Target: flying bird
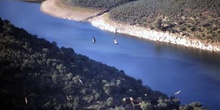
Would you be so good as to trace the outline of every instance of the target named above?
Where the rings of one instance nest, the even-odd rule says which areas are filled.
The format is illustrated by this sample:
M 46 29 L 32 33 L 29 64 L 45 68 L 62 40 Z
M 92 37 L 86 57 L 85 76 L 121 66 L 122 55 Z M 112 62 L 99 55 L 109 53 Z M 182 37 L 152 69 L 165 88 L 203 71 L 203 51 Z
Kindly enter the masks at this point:
M 177 95 L 182 91 L 180 90 L 176 92 L 175 91 L 174 95 Z
M 115 37 L 114 39 L 114 44 L 118 45 L 118 43 Z
M 95 43 L 96 41 L 95 37 L 92 37 L 92 42 Z

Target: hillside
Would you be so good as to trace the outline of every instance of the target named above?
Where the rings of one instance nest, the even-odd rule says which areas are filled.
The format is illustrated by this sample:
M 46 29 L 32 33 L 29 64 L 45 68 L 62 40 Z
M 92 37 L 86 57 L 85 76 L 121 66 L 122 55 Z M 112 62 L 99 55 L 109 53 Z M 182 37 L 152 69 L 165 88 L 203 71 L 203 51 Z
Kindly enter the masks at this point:
M 125 4 L 132 1 L 137 1 L 135 0 L 62 0 L 63 3 L 70 5 L 85 7 L 93 8 L 104 9 L 110 9 L 116 7 L 120 5 Z
M 0 109 L 14 110 L 15 109 L 29 110 L 31 109 L 36 110 L 40 109 L 51 110 L 134 110 L 156 110 L 185 109 L 190 110 L 194 108 L 200 108 L 201 110 L 205 110 L 200 103 L 194 102 L 188 105 L 180 106 L 180 100 L 175 97 L 170 97 L 158 91 L 154 91 L 147 87 L 142 85 L 142 81 L 138 80 L 126 75 L 123 71 L 95 61 L 83 55 L 75 53 L 73 49 L 63 47 L 59 48 L 54 41 L 51 43 L 46 40 L 30 34 L 23 29 L 15 27 L 8 21 L 0 19 L 0 102 L 1 104 Z M 121 99 L 129 97 L 125 102 Z M 131 103 L 130 96 L 133 100 Z
M 133 2 L 114 8 L 110 13 L 110 17 L 115 20 L 124 22 L 128 23 L 132 25 L 138 25 L 147 27 L 153 29 L 153 30 L 168 31 L 172 33 L 176 33 L 190 37 L 196 37 L 200 39 L 207 39 L 213 42 L 220 42 L 220 36 L 220 0 L 187 0 L 140 0 Z
M 131 25 L 143 26 L 152 29 L 152 30 L 165 31 L 172 33 L 176 33 L 185 36 L 189 37 L 198 38 L 202 40 L 207 40 L 207 42 L 219 42 L 220 40 L 220 1 L 218 0 L 160 0 L 62 0 L 63 3 L 70 5 L 74 5 L 84 7 L 103 9 L 111 9 L 110 14 L 110 18 L 113 20 L 122 22 L 127 23 Z

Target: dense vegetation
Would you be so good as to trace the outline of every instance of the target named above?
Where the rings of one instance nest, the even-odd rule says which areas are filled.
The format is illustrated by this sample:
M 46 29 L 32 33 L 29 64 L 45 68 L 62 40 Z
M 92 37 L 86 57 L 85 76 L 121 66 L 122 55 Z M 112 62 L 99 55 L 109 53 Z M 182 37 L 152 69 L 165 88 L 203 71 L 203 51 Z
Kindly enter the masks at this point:
M 205 39 L 209 42 L 219 42 L 220 40 L 220 0 L 61 0 L 67 4 L 73 4 L 78 6 L 94 8 L 114 8 L 110 12 L 110 18 L 115 20 L 124 22 L 128 23 L 132 25 L 138 25 L 146 27 L 152 29 L 162 31 L 168 31 L 172 33 L 176 33 L 190 37 L 196 37 L 200 39 Z
M 69 4 L 78 6 L 85 7 L 95 8 L 104 9 L 109 9 L 123 4 L 133 1 L 137 1 L 135 0 L 61 0 L 64 2 L 62 3 Z
M 219 42 L 220 40 L 220 0 L 62 0 L 63 3 L 68 4 L 85 7 L 107 9 L 112 9 L 110 12 L 110 18 L 117 21 L 121 21 L 133 25 L 137 25 L 146 27 L 155 30 L 163 31 L 167 31 L 172 33 L 176 33 L 190 37 L 194 37 L 207 40 L 209 42 Z
M 44 39 L 39 38 L 35 35 L 31 35 L 24 30 L 13 26 L 9 21 L 0 19 L 0 105 L 1 103 L 0 109 L 5 110 L 36 110 L 40 109 L 51 110 L 123 110 L 170 110 L 174 109 L 187 110 L 192 110 L 196 108 L 199 110 L 205 110 L 199 102 L 194 102 L 188 105 L 181 106 L 179 100 L 175 97 L 170 97 L 158 91 L 154 91 L 147 87 L 143 86 L 141 81 L 128 76 L 121 70 L 120 71 L 113 67 L 110 67 L 106 65 L 88 58 L 88 57 L 75 53 L 73 49 L 63 47 L 59 48 L 55 42 L 50 43 Z
M 173 33 L 177 33 L 189 36 L 193 36 L 197 37 L 201 39 L 209 39 L 212 41 L 220 41 L 220 5 L 220 0 L 137 0 L 139 1 L 129 3 L 115 8 L 112 10 L 110 14 L 112 19 L 113 19 L 129 23 L 133 25 L 139 25 L 151 28 L 152 29 L 172 32 Z

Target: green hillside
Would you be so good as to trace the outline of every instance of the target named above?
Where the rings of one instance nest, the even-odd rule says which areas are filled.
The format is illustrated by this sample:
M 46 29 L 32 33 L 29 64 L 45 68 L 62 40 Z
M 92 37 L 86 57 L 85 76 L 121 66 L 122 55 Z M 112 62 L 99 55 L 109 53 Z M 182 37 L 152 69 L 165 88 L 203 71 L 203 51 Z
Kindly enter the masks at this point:
M 194 102 L 189 105 L 180 106 L 180 100 L 174 97 L 170 97 L 158 91 L 152 91 L 149 87 L 143 86 L 141 80 L 137 80 L 127 75 L 122 71 L 93 60 L 83 55 L 75 53 L 73 49 L 63 47 L 59 48 L 54 41 L 51 43 L 46 40 L 30 34 L 23 29 L 15 27 L 8 21 L 0 19 L 0 100 L 0 110 L 77 110 L 151 110 L 169 110 L 174 109 L 189 110 L 193 110 L 193 108 L 197 108 L 201 110 L 205 110 L 200 103 Z M 127 98 L 125 103 L 122 98 Z M 133 101 L 129 99 L 133 97 Z
M 220 5 L 220 0 L 137 0 L 139 1 L 129 3 L 115 8 L 113 10 L 112 9 L 110 14 L 112 19 L 120 21 L 126 22 L 132 25 L 139 25 L 143 26 L 148 27 L 155 30 L 169 31 L 169 32 L 182 34 L 184 35 L 196 37 L 202 39 L 209 39 L 213 41 L 220 41 Z
M 73 5 L 85 7 L 106 9 L 112 9 L 110 12 L 110 18 L 114 20 L 124 22 L 133 25 L 143 26 L 155 30 L 164 31 L 168 31 L 172 33 L 176 33 L 190 37 L 195 37 L 201 39 L 205 39 L 209 42 L 219 42 L 220 40 L 220 0 L 62 0 L 62 2 L 69 5 Z
M 64 3 L 70 5 L 74 5 L 84 7 L 96 8 L 103 9 L 110 9 L 117 6 L 133 1 L 137 1 L 135 0 L 60 0 Z

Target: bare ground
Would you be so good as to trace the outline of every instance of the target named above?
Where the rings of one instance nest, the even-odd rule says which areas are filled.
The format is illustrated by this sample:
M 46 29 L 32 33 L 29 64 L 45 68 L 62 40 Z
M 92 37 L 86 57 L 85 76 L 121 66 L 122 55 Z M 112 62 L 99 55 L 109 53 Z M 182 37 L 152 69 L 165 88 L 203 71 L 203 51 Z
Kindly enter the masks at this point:
M 62 4 L 59 0 L 46 0 L 48 1 L 44 1 L 41 5 L 41 11 L 50 15 L 55 16 L 61 18 L 72 20 L 79 21 L 83 21 L 92 16 L 94 16 L 101 12 L 103 10 L 98 10 L 86 8 L 83 8 L 74 6 L 70 6 Z

